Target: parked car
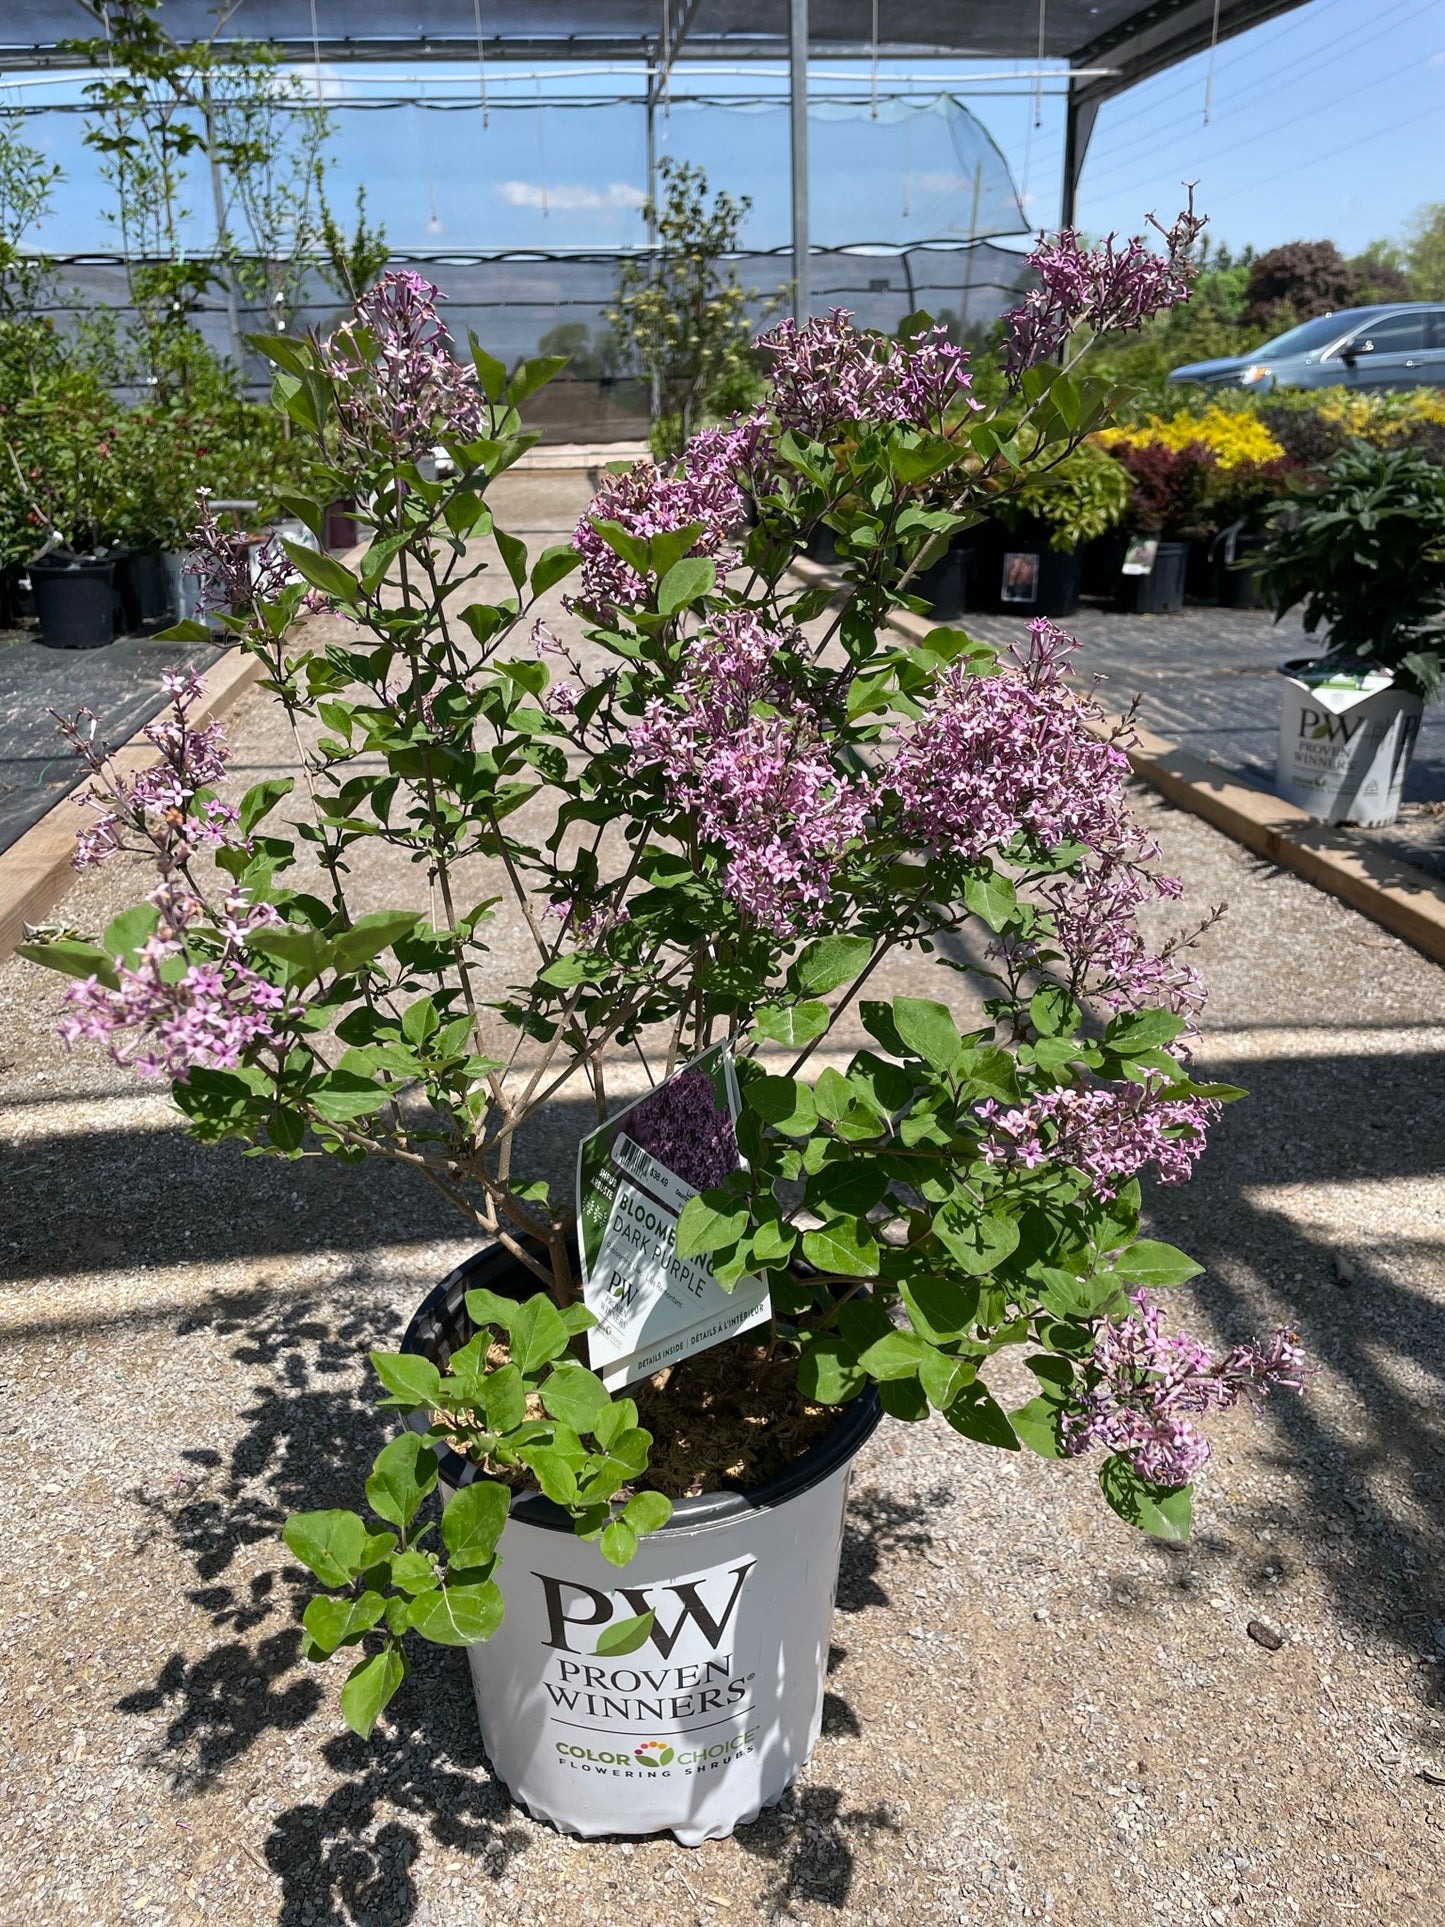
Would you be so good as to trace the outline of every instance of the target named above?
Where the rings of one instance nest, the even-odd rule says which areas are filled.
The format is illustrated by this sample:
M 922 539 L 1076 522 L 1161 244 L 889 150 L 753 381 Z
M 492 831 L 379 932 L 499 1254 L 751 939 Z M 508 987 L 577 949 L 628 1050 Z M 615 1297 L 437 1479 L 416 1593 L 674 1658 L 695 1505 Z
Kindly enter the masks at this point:
M 1303 323 L 1245 355 L 1184 365 L 1171 371 L 1170 380 L 1210 387 L 1243 387 L 1262 394 L 1280 388 L 1342 387 L 1363 390 L 1396 390 L 1419 386 L 1445 386 L 1445 306 L 1396 303 L 1338 311 Z

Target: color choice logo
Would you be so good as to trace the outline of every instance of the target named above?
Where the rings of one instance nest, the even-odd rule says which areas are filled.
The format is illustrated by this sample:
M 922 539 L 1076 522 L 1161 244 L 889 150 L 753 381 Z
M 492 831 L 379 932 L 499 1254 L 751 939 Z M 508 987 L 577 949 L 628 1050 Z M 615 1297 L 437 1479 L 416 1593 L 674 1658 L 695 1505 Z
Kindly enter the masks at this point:
M 647 1741 L 635 1749 L 635 1757 L 642 1765 L 654 1768 L 664 1768 L 673 1762 L 674 1750 L 663 1741 Z

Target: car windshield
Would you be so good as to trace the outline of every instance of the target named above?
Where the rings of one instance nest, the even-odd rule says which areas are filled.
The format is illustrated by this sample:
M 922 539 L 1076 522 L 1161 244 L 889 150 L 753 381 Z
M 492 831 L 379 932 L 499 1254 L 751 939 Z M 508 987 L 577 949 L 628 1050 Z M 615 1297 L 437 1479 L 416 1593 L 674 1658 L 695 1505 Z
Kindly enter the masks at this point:
M 1305 322 L 1250 352 L 1255 356 L 1270 356 L 1276 358 L 1308 354 L 1322 349 L 1348 330 L 1349 323 L 1340 313 Z

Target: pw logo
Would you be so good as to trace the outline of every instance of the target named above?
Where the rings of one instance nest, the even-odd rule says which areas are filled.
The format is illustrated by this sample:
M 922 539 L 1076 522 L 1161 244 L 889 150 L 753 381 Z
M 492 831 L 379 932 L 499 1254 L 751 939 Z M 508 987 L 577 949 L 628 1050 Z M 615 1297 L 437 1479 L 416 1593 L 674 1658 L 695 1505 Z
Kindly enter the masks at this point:
M 581 1583 L 536 1573 L 544 1591 L 549 1631 L 544 1644 L 563 1653 L 577 1652 L 568 1635 L 576 1629 L 600 1627 L 614 1618 L 620 1610 L 614 1600 L 625 1601 L 624 1617 L 654 1614 L 649 1639 L 664 1660 L 669 1658 L 689 1623 L 695 1625 L 713 1652 L 718 1651 L 738 1603 L 744 1583 L 755 1562 L 749 1561 L 730 1571 L 674 1585 L 625 1588 L 613 1596 Z M 669 1594 L 676 1607 L 676 1616 L 667 1624 Z M 729 1580 L 731 1584 L 725 1599 L 719 1595 Z M 711 1589 L 711 1599 L 703 1598 L 703 1587 Z

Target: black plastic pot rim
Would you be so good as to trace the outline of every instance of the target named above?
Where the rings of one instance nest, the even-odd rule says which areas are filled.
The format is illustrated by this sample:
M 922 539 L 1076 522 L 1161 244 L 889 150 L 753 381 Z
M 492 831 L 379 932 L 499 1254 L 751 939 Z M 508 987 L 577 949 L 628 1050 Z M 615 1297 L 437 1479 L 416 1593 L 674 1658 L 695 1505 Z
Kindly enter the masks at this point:
M 695 1531 L 788 1503 L 822 1482 L 855 1456 L 883 1418 L 878 1388 L 871 1385 L 841 1408 L 836 1426 L 773 1479 L 746 1491 L 722 1490 L 676 1500 L 665 1533 Z M 518 1261 L 500 1245 L 492 1245 L 464 1260 L 428 1294 L 413 1316 L 401 1341 L 401 1352 L 426 1356 L 421 1331 L 463 1300 L 467 1291 L 484 1285 L 495 1288 L 494 1272 L 516 1272 L 530 1278 Z M 532 1526 L 572 1533 L 576 1529 L 570 1513 L 538 1492 L 522 1490 L 511 1495 L 510 1516 Z M 436 1441 L 440 1480 L 455 1490 L 485 1475 L 478 1464 Z M 424 1432 L 429 1428 L 422 1414 L 411 1415 L 411 1428 Z

